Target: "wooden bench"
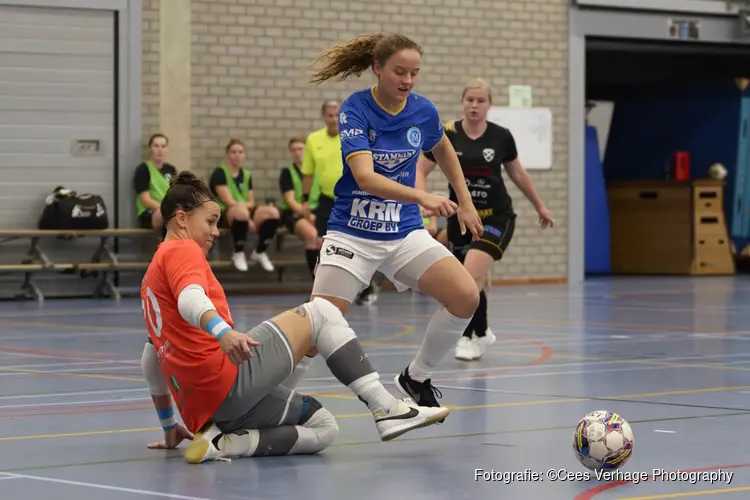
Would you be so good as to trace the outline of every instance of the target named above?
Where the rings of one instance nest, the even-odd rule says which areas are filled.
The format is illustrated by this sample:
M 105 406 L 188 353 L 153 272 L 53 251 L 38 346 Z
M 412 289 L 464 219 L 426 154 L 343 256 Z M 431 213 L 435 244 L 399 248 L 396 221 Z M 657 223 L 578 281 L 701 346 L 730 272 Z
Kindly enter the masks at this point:
M 146 271 L 150 261 L 123 262 L 118 256 L 116 251 L 110 245 L 111 240 L 120 238 L 133 239 L 153 237 L 155 245 L 160 239 L 160 234 L 154 230 L 135 228 L 88 230 L 38 230 L 34 229 L 0 230 L 0 244 L 25 239 L 30 240 L 30 245 L 23 260 L 18 264 L 8 264 L 0 265 L 0 273 L 24 274 L 24 278 L 18 298 L 31 298 L 40 303 L 44 302 L 44 295 L 33 279 L 34 275 L 46 272 L 77 274 L 83 277 L 99 277 L 99 283 L 94 292 L 94 297 L 102 297 L 108 295 L 117 300 L 121 299 L 121 294 L 112 275 L 122 271 Z M 40 240 L 56 238 L 62 241 L 70 241 L 82 238 L 99 238 L 99 244 L 90 259 L 86 261 L 67 263 L 54 263 L 40 247 Z M 305 264 L 305 259 L 280 259 L 272 261 L 277 271 L 278 282 L 282 282 L 284 273 L 287 267 Z M 208 260 L 214 270 L 233 268 L 232 263 L 228 260 Z M 279 227 L 276 249 L 281 250 L 283 238 L 289 232 Z M 221 230 L 220 238 L 230 235 L 229 230 Z

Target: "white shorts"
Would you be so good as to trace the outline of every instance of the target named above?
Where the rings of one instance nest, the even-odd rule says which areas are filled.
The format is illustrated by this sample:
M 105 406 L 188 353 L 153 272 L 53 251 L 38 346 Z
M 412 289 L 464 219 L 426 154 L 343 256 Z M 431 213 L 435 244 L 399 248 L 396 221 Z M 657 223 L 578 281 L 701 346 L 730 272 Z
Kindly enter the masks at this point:
M 410 232 L 404 239 L 388 241 L 370 240 L 335 231 L 328 232 L 324 238 L 318 266 L 335 266 L 346 270 L 365 284 L 369 284 L 375 272 L 379 271 L 391 281 L 399 292 L 415 286 L 400 282 L 394 278 L 398 272 L 426 252 L 431 251 L 424 256 L 430 261 L 421 262 L 417 269 L 420 275 L 434 263 L 446 257 L 453 257 L 452 253 L 425 230 L 421 229 Z M 416 282 L 420 276 L 409 277 L 411 281 Z

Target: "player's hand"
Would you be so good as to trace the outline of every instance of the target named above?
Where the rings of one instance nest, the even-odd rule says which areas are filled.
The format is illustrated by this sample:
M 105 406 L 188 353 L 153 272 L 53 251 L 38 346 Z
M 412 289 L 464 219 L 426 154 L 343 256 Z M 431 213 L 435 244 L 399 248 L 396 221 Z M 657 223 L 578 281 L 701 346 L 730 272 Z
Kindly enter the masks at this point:
M 316 215 L 311 213 L 309 213 L 309 214 L 305 216 L 305 219 L 309 221 L 310 223 L 314 225 L 316 220 Z
M 472 233 L 472 241 L 478 241 L 483 233 L 483 224 L 472 202 L 467 204 L 462 204 L 458 207 L 457 216 L 461 233 L 462 235 L 466 233 L 467 229 Z
M 434 217 L 434 215 L 431 211 L 424 208 L 425 207 L 420 206 L 420 213 L 421 217 Z
M 309 218 L 311 215 L 310 207 L 309 202 L 303 202 L 302 205 L 302 210 L 305 217 L 305 218 Z
M 164 432 L 165 438 L 163 441 L 150 443 L 146 446 L 150 449 L 175 449 L 183 440 L 188 440 L 192 441 L 194 439 L 194 435 L 182 424 L 178 424 L 178 425 Z
M 233 330 L 228 332 L 221 337 L 220 344 L 222 350 L 229 358 L 232 363 L 236 365 L 241 364 L 252 356 L 251 346 L 256 346 L 260 343 L 245 334 Z
M 555 222 L 551 214 L 546 207 L 542 206 L 541 208 L 537 210 L 538 216 L 539 217 L 538 222 L 542 228 L 553 227 Z
M 456 203 L 442 196 L 421 191 L 420 190 L 418 204 L 434 216 L 440 216 L 449 217 L 455 214 L 458 207 Z

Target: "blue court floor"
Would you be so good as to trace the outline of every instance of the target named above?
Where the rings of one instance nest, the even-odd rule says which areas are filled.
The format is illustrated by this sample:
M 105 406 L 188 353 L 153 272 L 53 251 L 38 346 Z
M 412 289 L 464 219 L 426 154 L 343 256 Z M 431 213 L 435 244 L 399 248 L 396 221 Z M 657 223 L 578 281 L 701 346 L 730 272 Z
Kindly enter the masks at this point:
M 139 301 L 48 301 L 40 310 L 32 303 L 3 303 L 0 307 L 0 499 L 6 500 L 42 498 L 127 500 L 145 498 L 206 499 L 508 499 L 649 499 L 693 497 L 750 498 L 750 450 L 743 429 L 750 426 L 750 281 L 744 278 L 594 279 L 581 286 L 500 287 L 490 290 L 491 327 L 499 340 L 480 362 L 457 362 L 450 353 L 435 376 L 444 399 L 454 410 L 443 425 L 417 430 L 389 443 L 380 443 L 369 412 L 330 376 L 323 361 L 318 359 L 299 389 L 315 394 L 337 417 L 342 432 L 334 446 L 317 456 L 246 459 L 190 466 L 182 461 L 181 450 L 151 451 L 145 445 L 162 437 L 140 370 L 139 360 L 145 336 Z M 558 479 L 546 471 L 584 472 L 572 453 L 573 428 L 580 417 L 591 410 L 617 411 L 634 426 L 635 449 L 625 471 L 649 474 L 655 469 L 670 471 L 721 471 L 715 482 L 661 479 L 634 484 Z M 409 292 L 383 294 L 374 306 L 354 308 L 349 317 L 388 388 L 392 388 L 393 376 L 411 360 L 435 305 L 429 298 Z M 230 303 L 239 327 L 246 329 L 284 308 L 304 301 L 303 295 L 231 298 Z M 476 470 L 504 472 L 538 472 L 544 480 L 503 482 L 476 480 Z

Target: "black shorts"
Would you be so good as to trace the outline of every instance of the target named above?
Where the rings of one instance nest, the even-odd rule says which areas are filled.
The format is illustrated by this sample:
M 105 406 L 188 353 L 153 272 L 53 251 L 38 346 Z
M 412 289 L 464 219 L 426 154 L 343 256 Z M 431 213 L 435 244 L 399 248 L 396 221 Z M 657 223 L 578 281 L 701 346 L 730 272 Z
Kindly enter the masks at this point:
M 461 235 L 457 217 L 455 216 L 449 218 L 447 227 L 449 246 L 454 255 L 463 263 L 465 256 L 471 248 L 488 254 L 496 261 L 501 260 L 512 239 L 515 227 L 515 214 L 509 215 L 498 215 L 482 218 L 484 229 L 481 239 L 475 242 L 471 241 L 472 236 L 468 228 L 465 235 Z
M 332 212 L 334 203 L 334 199 L 321 194 L 318 201 L 318 206 L 315 211 L 316 220 L 315 225 L 319 237 L 323 237 L 327 234 L 328 222 Z
M 290 210 L 283 210 L 281 213 L 280 221 L 283 226 L 287 229 L 289 233 L 294 234 L 297 221 L 303 218 L 302 216 Z
M 150 210 L 145 210 L 141 215 L 137 217 L 137 223 L 140 228 L 145 229 L 153 230 L 153 212 Z M 167 233 L 166 225 L 162 226 L 161 235 L 163 240 L 166 236 L 166 231 Z

